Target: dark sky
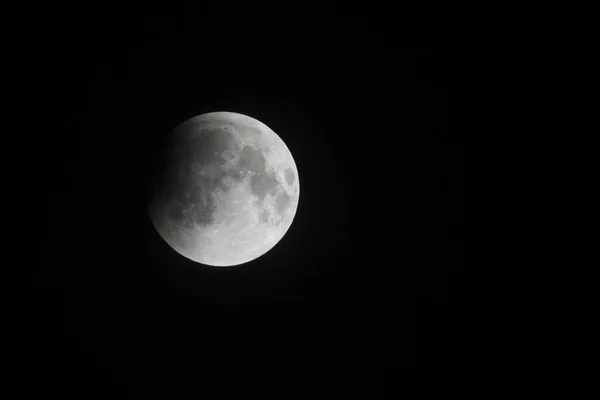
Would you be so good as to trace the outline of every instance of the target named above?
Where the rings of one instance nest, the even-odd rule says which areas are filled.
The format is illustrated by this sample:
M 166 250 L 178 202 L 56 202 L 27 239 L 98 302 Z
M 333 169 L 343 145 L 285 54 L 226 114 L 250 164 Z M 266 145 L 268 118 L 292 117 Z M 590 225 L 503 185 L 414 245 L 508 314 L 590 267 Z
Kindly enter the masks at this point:
M 40 265 L 33 273 L 31 371 L 44 389 L 61 389 L 78 398 L 134 398 L 172 398 L 183 393 L 238 390 L 265 385 L 265 398 L 281 398 L 321 382 L 346 382 L 354 375 L 381 380 L 385 373 L 416 366 L 453 365 L 459 356 L 464 302 L 463 261 L 463 141 L 448 125 L 448 95 L 450 80 L 450 51 L 437 42 L 415 47 L 396 38 L 391 27 L 349 17 L 335 23 L 281 24 L 268 28 L 202 23 L 191 17 L 140 16 L 91 22 L 83 19 L 53 26 L 41 44 L 45 66 L 36 98 L 50 110 L 41 142 L 44 155 L 44 230 L 40 238 Z M 185 119 L 210 111 L 231 111 L 249 115 L 267 124 L 284 140 L 294 156 L 300 174 L 301 196 L 294 223 L 280 243 L 265 256 L 239 267 L 220 269 L 202 267 L 176 254 L 154 231 L 145 210 L 154 177 L 160 170 L 164 136 Z

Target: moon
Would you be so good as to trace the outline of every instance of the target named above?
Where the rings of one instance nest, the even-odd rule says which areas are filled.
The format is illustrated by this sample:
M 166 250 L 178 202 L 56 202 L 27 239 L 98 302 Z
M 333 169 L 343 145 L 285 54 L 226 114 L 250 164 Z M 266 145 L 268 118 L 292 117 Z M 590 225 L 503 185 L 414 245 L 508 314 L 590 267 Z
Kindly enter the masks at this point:
M 183 122 L 174 129 L 169 136 L 168 154 L 166 167 L 148 208 L 153 225 L 167 244 L 180 254 L 196 262 L 210 266 L 227 267 L 247 263 L 265 254 L 279 242 L 289 229 L 296 214 L 300 191 L 298 171 L 290 150 L 279 136 L 265 124 L 246 115 L 230 112 L 213 112 L 196 116 Z

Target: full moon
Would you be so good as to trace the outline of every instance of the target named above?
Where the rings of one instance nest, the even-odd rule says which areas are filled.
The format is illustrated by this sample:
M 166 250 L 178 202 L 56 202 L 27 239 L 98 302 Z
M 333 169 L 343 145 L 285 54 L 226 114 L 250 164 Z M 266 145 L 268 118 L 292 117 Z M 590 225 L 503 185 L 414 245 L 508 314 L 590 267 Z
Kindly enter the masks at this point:
M 245 115 L 229 112 L 214 112 L 197 116 L 187 120 L 176 127 L 169 136 L 168 156 L 164 174 L 148 207 L 149 213 L 154 226 L 162 238 L 177 252 L 193 261 L 211 266 L 226 267 L 242 264 L 253 260 L 265 254 L 279 242 L 289 229 L 295 216 L 299 198 L 299 179 L 296 164 L 287 146 L 277 134 L 262 122 Z

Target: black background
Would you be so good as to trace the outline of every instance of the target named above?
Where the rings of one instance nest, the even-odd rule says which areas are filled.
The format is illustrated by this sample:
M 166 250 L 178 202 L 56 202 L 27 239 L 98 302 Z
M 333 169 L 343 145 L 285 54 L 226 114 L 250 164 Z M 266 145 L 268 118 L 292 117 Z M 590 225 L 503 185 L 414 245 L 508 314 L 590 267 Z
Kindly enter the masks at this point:
M 57 389 L 79 398 L 177 398 L 186 393 L 243 393 L 251 387 L 264 388 L 263 398 L 286 398 L 306 388 L 334 382 L 344 386 L 356 376 L 378 380 L 397 369 L 436 365 L 451 366 L 459 361 L 464 299 L 463 269 L 463 140 L 448 128 L 448 92 L 451 79 L 449 49 L 438 44 L 420 47 L 401 42 L 390 27 L 356 17 L 294 25 L 286 22 L 259 27 L 198 23 L 195 17 L 154 16 L 92 20 L 81 19 L 58 22 L 46 32 L 40 56 L 44 63 L 36 96 L 49 114 L 39 142 L 45 159 L 39 267 L 34 270 L 28 372 L 42 391 Z M 156 233 L 145 210 L 155 177 L 161 170 L 164 136 L 183 120 L 210 111 L 230 111 L 249 115 L 267 124 L 284 140 L 296 160 L 302 188 L 298 210 L 290 230 L 274 249 L 262 257 L 242 266 L 221 269 L 200 266 L 176 254 Z

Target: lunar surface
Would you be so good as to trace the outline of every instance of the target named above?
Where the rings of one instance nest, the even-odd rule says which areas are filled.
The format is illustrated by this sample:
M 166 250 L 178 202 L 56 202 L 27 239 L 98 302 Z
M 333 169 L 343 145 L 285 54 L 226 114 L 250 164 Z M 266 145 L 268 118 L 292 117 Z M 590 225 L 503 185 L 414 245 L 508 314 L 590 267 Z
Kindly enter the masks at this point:
M 207 265 L 224 267 L 242 264 L 264 255 L 280 241 L 291 225 L 297 209 L 300 188 L 297 168 L 289 150 L 280 137 L 267 126 L 256 119 L 240 114 L 228 112 L 215 112 L 197 116 L 182 123 L 171 132 L 168 161 L 164 175 L 149 206 L 149 214 L 156 229 L 163 239 L 177 252 L 194 261 Z

